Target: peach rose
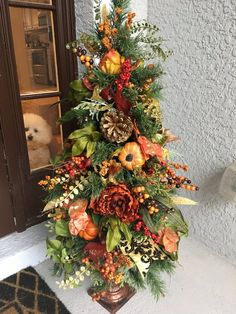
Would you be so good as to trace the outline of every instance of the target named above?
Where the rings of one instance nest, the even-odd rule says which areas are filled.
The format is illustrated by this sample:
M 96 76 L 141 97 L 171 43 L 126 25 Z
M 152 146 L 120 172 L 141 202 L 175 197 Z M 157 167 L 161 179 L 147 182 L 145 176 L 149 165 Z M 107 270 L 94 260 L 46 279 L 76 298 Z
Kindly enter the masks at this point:
M 179 237 L 176 232 L 174 232 L 170 227 L 169 229 L 168 227 L 163 230 L 163 235 L 162 242 L 166 251 L 170 253 L 173 253 L 177 251 L 177 242 L 179 241 Z
M 69 224 L 69 230 L 72 235 L 76 236 L 78 235 L 80 231 L 85 230 L 86 227 L 90 220 L 89 217 L 85 211 L 87 207 L 88 203 L 88 201 L 83 199 L 78 199 L 70 205 L 69 210 L 70 219 Z

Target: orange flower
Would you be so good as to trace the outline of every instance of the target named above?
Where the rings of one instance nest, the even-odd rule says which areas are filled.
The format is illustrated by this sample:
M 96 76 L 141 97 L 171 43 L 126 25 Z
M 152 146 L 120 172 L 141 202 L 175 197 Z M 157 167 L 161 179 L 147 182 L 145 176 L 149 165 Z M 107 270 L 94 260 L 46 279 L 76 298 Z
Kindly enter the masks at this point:
M 124 57 L 121 56 L 116 50 L 112 49 L 107 53 L 105 54 L 100 63 L 100 67 L 101 71 L 107 74 L 113 74 L 115 75 L 120 73 L 121 71 L 121 66 L 124 61 Z
M 179 241 L 179 237 L 176 232 L 174 232 L 171 228 L 167 227 L 168 228 L 165 228 L 162 234 L 163 235 L 162 240 L 162 242 L 166 251 L 169 253 L 173 253 L 177 251 L 177 242 Z
M 127 186 L 123 184 L 119 184 L 115 185 L 114 184 L 107 186 L 98 199 L 89 206 L 93 207 L 94 213 L 105 216 L 110 216 L 114 215 L 118 217 L 122 222 L 126 223 L 130 223 L 134 221 L 138 218 L 138 202 L 133 196 Z
M 70 205 L 69 210 L 70 219 L 69 224 L 69 230 L 72 235 L 76 236 L 78 235 L 80 231 L 85 230 L 86 227 L 90 220 L 89 217 L 85 211 L 87 207 L 88 203 L 88 201 L 84 199 L 78 199 Z
M 88 213 L 82 213 L 75 219 L 71 219 L 69 222 L 69 230 L 72 235 L 77 236 L 81 231 L 85 230 L 90 220 L 88 215 L 86 214 Z

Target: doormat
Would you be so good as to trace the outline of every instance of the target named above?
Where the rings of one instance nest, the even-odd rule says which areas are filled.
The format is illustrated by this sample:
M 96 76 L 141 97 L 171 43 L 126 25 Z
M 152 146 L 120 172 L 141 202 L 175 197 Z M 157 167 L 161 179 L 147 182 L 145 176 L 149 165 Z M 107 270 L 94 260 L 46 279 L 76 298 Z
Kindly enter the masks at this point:
M 3 314 L 71 314 L 68 310 L 52 291 L 45 282 L 39 275 L 33 267 L 28 267 L 9 277 L 0 282 L 0 313 Z

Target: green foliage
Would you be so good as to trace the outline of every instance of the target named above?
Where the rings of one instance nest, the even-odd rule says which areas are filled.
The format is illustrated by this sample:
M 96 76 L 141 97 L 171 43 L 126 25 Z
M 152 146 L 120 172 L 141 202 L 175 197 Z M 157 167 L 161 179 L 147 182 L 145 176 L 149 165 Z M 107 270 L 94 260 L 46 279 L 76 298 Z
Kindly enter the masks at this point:
M 79 129 L 71 133 L 68 138 L 73 140 L 76 142 L 73 144 L 72 151 L 72 155 L 75 156 L 79 155 L 85 151 L 86 151 L 86 156 L 89 157 L 95 152 L 97 143 L 101 137 L 101 133 L 97 131 L 95 125 L 91 124 L 90 124 L 85 127 L 81 129 Z
M 82 33 L 80 36 L 80 41 L 84 44 L 85 48 L 89 50 L 90 53 L 94 54 L 99 51 L 100 47 L 100 42 L 96 36 L 94 35 L 89 34 L 85 33 Z
M 69 88 L 68 99 L 74 102 L 75 103 L 80 103 L 83 99 L 91 97 L 92 93 L 92 92 L 87 89 L 83 83 L 83 81 L 81 80 L 74 80 L 69 84 Z
M 160 37 L 158 35 L 159 28 L 155 25 L 150 24 L 145 21 L 141 22 L 138 22 L 133 24 L 132 29 L 132 33 L 134 36 L 137 34 L 139 40 L 140 48 L 143 52 L 143 58 L 147 60 L 153 59 L 157 57 L 158 57 L 164 61 L 165 61 L 168 56 L 170 55 L 171 51 L 163 49 L 162 47 L 164 40 Z
M 90 82 L 93 84 L 100 85 L 98 86 L 102 89 L 106 87 L 112 83 L 116 77 L 115 75 L 109 75 L 105 73 L 102 72 L 99 68 L 95 67 L 94 67 L 92 71 L 92 72 L 94 76 L 90 78 Z
M 100 15 L 101 10 L 101 6 L 102 0 L 94 0 L 94 6 L 95 20 L 96 22 L 100 22 L 101 20 L 101 13 Z
M 160 277 L 160 275 L 156 270 L 151 267 L 150 267 L 145 279 L 146 279 L 146 283 L 149 287 L 152 294 L 155 298 L 157 301 L 160 297 L 165 295 L 165 285 L 163 281 Z
M 60 123 L 62 124 L 70 121 L 74 119 L 82 119 L 82 120 L 87 116 L 89 115 L 89 111 L 87 110 L 77 108 L 73 108 L 65 113 L 59 120 Z
M 150 270 L 154 273 L 160 273 L 164 272 L 170 275 L 175 271 L 176 266 L 173 261 L 168 258 L 165 258 L 167 259 L 153 261 L 149 269 Z
M 158 229 L 157 229 L 155 224 L 152 219 L 151 216 L 146 208 L 143 207 L 141 211 L 141 214 L 143 218 L 143 220 L 145 224 L 149 229 L 152 233 L 154 233 L 158 231 Z
M 85 100 L 87 101 L 83 101 L 73 110 L 84 110 L 85 112 L 89 112 L 89 114 L 93 120 L 95 120 L 93 119 L 99 120 L 99 114 L 112 108 L 113 106 L 104 102 L 93 100 Z
M 113 144 L 105 141 L 101 141 L 99 142 L 98 142 L 96 150 L 93 155 L 92 157 L 93 165 L 97 165 L 102 163 L 102 161 L 110 159 L 112 154 L 115 150 L 119 148 L 120 147 L 116 144 Z
M 56 220 L 55 227 L 55 234 L 58 236 L 66 237 L 70 237 L 69 227 L 68 226 L 68 222 L 67 222 L 64 220 L 58 220 L 57 222 Z
M 138 105 L 132 108 L 131 111 L 132 115 L 134 118 L 137 124 L 139 130 L 141 134 L 145 136 L 150 139 L 154 138 L 155 136 L 160 130 L 162 126 L 154 120 L 152 119 L 148 116 L 146 114 L 144 111 L 143 106 L 142 104 L 138 104 Z
M 136 266 L 132 268 L 125 273 L 125 280 L 130 286 L 135 288 L 138 289 L 144 289 L 145 287 L 145 282 L 142 276 L 138 270 Z
M 84 190 L 80 192 L 80 197 L 89 198 L 95 198 L 99 196 L 104 188 L 105 187 L 100 176 L 100 175 L 97 174 L 93 172 L 91 173 L 90 173 L 87 179 L 89 183 L 89 184 L 85 186 Z
M 163 71 L 160 65 L 161 64 L 155 64 L 150 67 L 142 65 L 140 65 L 137 69 L 132 72 L 131 82 L 135 84 L 135 85 L 139 87 L 143 87 L 143 85 L 146 81 L 150 79 L 153 80 L 160 77 L 163 73 Z
M 127 225 L 126 224 L 121 222 L 118 218 L 114 217 L 111 217 L 107 219 L 106 218 L 103 220 L 102 225 L 103 226 L 107 228 L 106 243 L 106 248 L 108 252 L 110 252 L 114 250 L 114 249 L 119 243 L 123 235 L 128 242 L 130 242 L 132 237 L 132 235 Z
M 138 181 L 137 182 L 137 177 L 135 175 L 133 171 L 130 171 L 124 168 L 123 168 L 114 176 L 117 181 L 120 182 L 126 182 L 126 184 L 132 186 L 136 185 Z
M 126 26 L 122 26 L 119 31 L 114 45 L 117 50 L 118 50 L 120 54 L 126 58 L 130 58 L 133 60 L 137 60 L 141 58 L 142 58 L 142 53 L 138 47 L 139 39 L 139 37 L 133 37 L 130 31 Z

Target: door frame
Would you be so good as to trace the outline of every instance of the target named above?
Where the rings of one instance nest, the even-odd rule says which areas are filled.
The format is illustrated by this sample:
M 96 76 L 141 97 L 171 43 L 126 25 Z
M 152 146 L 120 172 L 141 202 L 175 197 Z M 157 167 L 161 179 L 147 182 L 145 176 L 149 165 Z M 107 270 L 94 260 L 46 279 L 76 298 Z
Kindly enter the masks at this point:
M 19 232 L 24 230 L 28 227 L 37 223 L 45 219 L 39 216 L 34 217 L 29 217 L 27 210 L 26 188 L 28 179 L 40 175 L 36 173 L 31 176 L 28 161 L 26 142 L 24 131 L 22 128 L 23 120 L 17 74 L 10 20 L 9 5 L 9 0 L 0 0 L 0 47 L 1 51 L 0 70 L 0 87 L 2 92 L 0 99 L 0 121 L 2 128 L 2 133 L 9 176 L 9 180 L 16 230 Z M 69 82 L 75 78 L 77 74 L 77 66 L 75 58 L 67 51 L 65 47 L 66 43 L 75 39 L 75 24 L 74 1 L 54 0 L 52 6 L 56 9 L 53 11 L 55 28 L 57 58 L 60 96 L 62 98 L 67 95 Z M 44 170 L 39 173 L 42 177 L 49 172 Z M 10 5 L 19 5 L 19 1 L 12 1 Z M 65 106 L 62 110 L 68 110 Z M 21 6 L 25 4 L 20 2 Z M 37 3 L 34 7 L 37 8 Z M 40 208 L 37 209 L 38 213 Z

